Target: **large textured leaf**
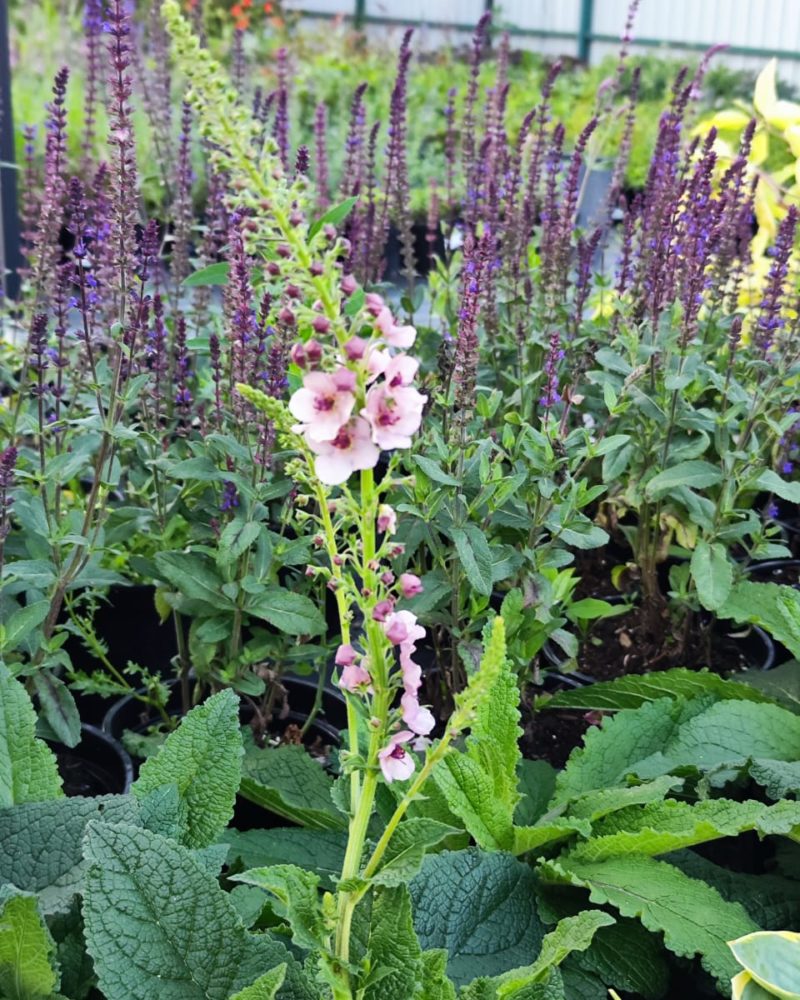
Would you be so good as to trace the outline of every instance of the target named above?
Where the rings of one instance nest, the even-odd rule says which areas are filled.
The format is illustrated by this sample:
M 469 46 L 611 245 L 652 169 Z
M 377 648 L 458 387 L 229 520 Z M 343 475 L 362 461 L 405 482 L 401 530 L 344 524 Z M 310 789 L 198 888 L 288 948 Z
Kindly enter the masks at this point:
M 530 867 L 503 853 L 487 854 L 473 848 L 463 851 L 427 855 L 420 873 L 409 885 L 414 905 L 414 924 L 423 949 L 446 948 L 449 954 L 448 975 L 458 985 L 466 984 L 476 977 L 497 975 L 525 963 L 538 953 L 543 937 L 543 929 L 536 910 L 536 879 Z
M 609 986 L 636 995 L 648 1000 L 659 1000 L 666 994 L 669 981 L 669 971 L 660 939 L 633 919 L 621 918 L 615 925 L 600 928 L 586 952 L 572 954 L 561 968 L 567 987 L 568 996 L 572 997 L 569 987 L 574 973 L 581 972 L 592 984 L 594 993 L 606 1000 Z
M 45 743 L 35 737 L 36 715 L 32 704 L 22 684 L 13 677 L 5 666 L 0 663 L 0 808 L 20 803 L 37 802 L 57 798 L 63 795 L 61 779 L 58 773 L 55 757 Z
M 262 829 L 243 831 L 228 829 L 222 837 L 223 842 L 229 845 L 229 860 L 239 859 L 246 868 L 258 868 L 281 864 L 293 864 L 319 875 L 324 886 L 330 890 L 341 872 L 347 840 L 345 832 L 322 830 L 307 830 L 294 827 L 290 828 Z
M 740 676 L 740 680 L 749 687 L 754 688 L 796 714 L 800 713 L 800 662 L 792 660 L 766 671 L 754 669 L 743 672 Z
M 790 796 L 796 797 L 800 789 L 800 761 L 780 761 L 759 759 L 751 762 L 748 769 L 748 773 L 753 780 L 764 788 L 767 795 L 772 799 L 776 800 Z
M 414 929 L 410 894 L 405 886 L 379 889 L 373 902 L 369 935 L 368 952 L 371 958 L 372 969 L 363 994 L 365 1000 L 406 1000 L 414 996 L 416 987 L 422 980 L 421 948 Z
M 670 775 L 665 775 L 651 781 L 620 788 L 599 789 L 578 797 L 569 802 L 566 811 L 570 818 L 581 818 L 595 821 L 614 812 L 632 805 L 641 805 L 662 800 L 673 790 L 680 788 L 683 784 L 682 780 Z
M 336 809 L 331 799 L 332 779 L 326 774 L 321 765 L 310 756 L 303 747 L 291 745 L 277 748 L 248 748 L 242 767 L 241 793 L 247 798 L 274 813 L 300 825 L 316 829 L 342 829 L 347 825 L 344 817 Z
M 461 527 L 454 527 L 450 532 L 465 574 L 475 591 L 486 596 L 491 594 L 493 581 L 492 572 L 492 557 L 485 534 L 477 525 L 468 523 Z
M 545 813 L 547 804 L 552 797 L 555 789 L 556 770 L 547 761 L 521 759 L 518 764 L 518 788 L 521 794 L 521 798 L 517 805 L 514 818 L 521 825 L 529 825 L 535 823 Z
M 665 946 L 679 956 L 690 958 L 699 953 L 704 968 L 725 988 L 738 968 L 725 942 L 758 929 L 740 904 L 726 902 L 718 892 L 702 882 L 690 878 L 669 864 L 642 855 L 591 862 L 545 863 L 542 867 L 543 876 L 557 881 L 565 879 L 589 889 L 592 903 L 614 906 L 624 916 L 637 917 L 648 930 L 663 933 Z
M 81 892 L 85 867 L 82 855 L 82 844 L 87 823 L 91 820 L 104 819 L 110 822 L 139 823 L 139 816 L 136 801 L 130 797 L 107 796 L 95 798 L 64 798 L 47 802 L 27 804 L 0 810 L 0 883 L 12 883 L 22 890 L 38 894 L 41 911 L 47 915 L 68 910 L 76 893 Z
M 218 611 L 233 610 L 235 605 L 222 591 L 223 581 L 207 558 L 197 553 L 173 552 L 158 552 L 155 557 L 158 573 L 187 598 L 201 601 Z
M 269 894 L 272 908 L 278 917 L 285 920 L 290 926 L 294 943 L 300 947 L 310 950 L 324 947 L 325 925 L 319 903 L 319 876 L 295 865 L 286 864 L 252 869 L 229 877 L 233 881 L 240 882 L 260 888 Z
M 3 886 L 0 890 L 0 995 L 6 1000 L 47 1000 L 58 986 L 58 978 L 53 967 L 55 947 L 51 937 L 38 911 L 36 897 L 18 890 L 12 886 Z
M 245 931 L 227 894 L 221 890 L 216 879 L 201 867 L 186 848 L 152 832 L 128 826 L 93 823 L 89 827 L 85 849 L 88 865 L 84 902 L 87 947 L 94 961 L 102 993 L 110 1000 L 225 1000 L 280 963 L 287 963 L 286 981 L 278 995 L 283 1000 L 318 1000 L 315 988 L 306 982 L 301 969 L 282 944 L 266 936 L 254 936 Z
M 681 767 L 691 766 L 706 770 L 725 765 L 743 764 L 750 758 L 765 758 L 777 760 L 800 760 L 800 717 L 776 705 L 737 701 L 723 701 L 712 705 L 703 712 L 686 721 L 665 738 L 663 745 L 653 753 L 636 763 L 632 769 L 642 777 L 653 777 Z
M 756 875 L 737 872 L 719 866 L 691 850 L 681 850 L 663 858 L 692 878 L 700 879 L 715 888 L 726 901 L 740 903 L 759 927 L 766 930 L 776 930 L 800 925 L 800 894 L 797 882 L 781 875 L 761 873 Z
M 553 968 L 546 981 L 527 984 L 511 994 L 506 993 L 502 1000 L 579 1000 L 571 995 L 567 996 L 559 968 Z M 497 978 L 480 977 L 461 989 L 458 996 L 458 1000 L 500 1000 L 501 996 Z
M 517 767 L 521 756 L 518 746 L 520 736 L 519 691 L 517 679 L 506 656 L 503 619 L 496 619 L 487 629 L 485 636 L 485 651 L 480 667 L 473 677 L 465 695 L 475 700 L 465 752 L 448 754 L 434 772 L 434 779 L 444 793 L 449 807 L 463 822 L 478 844 L 487 849 L 514 850 L 514 812 L 521 797 L 517 789 Z
M 446 975 L 447 953 L 445 949 L 432 949 L 422 953 L 421 957 L 422 967 L 422 985 L 417 1000 L 456 1000 L 455 987 Z
M 640 675 L 626 675 L 611 681 L 601 682 L 557 693 L 546 703 L 545 708 L 576 708 L 588 710 L 612 711 L 635 708 L 662 698 L 692 698 L 702 695 L 713 695 L 717 700 L 736 699 L 768 702 L 773 700 L 769 695 L 740 682 L 727 680 L 707 670 L 690 670 L 683 667 Z
M 448 838 L 461 833 L 459 829 L 432 819 L 420 818 L 407 818 L 398 826 L 387 848 L 381 865 L 373 879 L 377 885 L 392 886 L 408 883 L 420 870 L 426 851 L 440 844 Z
M 555 928 L 544 937 L 539 955 L 535 962 L 528 966 L 510 971 L 499 978 L 497 993 L 498 998 L 514 997 L 518 995 L 522 988 L 544 980 L 552 968 L 561 964 L 572 951 L 585 951 L 591 944 L 595 934 L 601 928 L 615 924 L 614 918 L 604 912 L 597 910 L 586 910 L 574 916 L 562 919 Z
M 259 977 L 256 982 L 235 994 L 230 1000 L 274 1000 L 285 979 L 286 967 L 285 963 Z
M 214 842 L 231 818 L 236 794 L 241 778 L 241 761 L 243 750 L 238 714 L 238 699 L 232 691 L 226 690 L 213 696 L 190 712 L 153 757 L 147 758 L 133 787 L 134 795 L 142 798 L 158 789 L 171 785 L 177 786 L 181 802 L 184 806 L 179 840 L 190 847 L 204 847 Z
M 718 467 L 706 461 L 697 459 L 681 462 L 651 478 L 646 485 L 645 490 L 647 496 L 656 499 L 679 487 L 686 487 L 702 489 L 720 482 L 722 475 Z
M 739 802 L 723 799 L 712 799 L 693 804 L 673 800 L 648 804 L 643 807 L 633 806 L 617 811 L 596 823 L 591 839 L 576 846 L 563 861 L 568 867 L 574 860 L 595 861 L 631 854 L 657 855 L 754 829 L 760 834 L 789 834 L 800 822 L 800 803 L 785 801 L 772 806 L 753 800 Z
M 619 711 L 615 716 L 605 719 L 601 727 L 591 727 L 584 738 L 584 747 L 573 751 L 565 768 L 557 777 L 555 801 L 564 801 L 590 791 L 626 784 L 626 779 L 638 761 L 664 747 L 684 722 L 705 710 L 709 705 L 704 699 L 682 700 L 661 699 L 635 709 Z

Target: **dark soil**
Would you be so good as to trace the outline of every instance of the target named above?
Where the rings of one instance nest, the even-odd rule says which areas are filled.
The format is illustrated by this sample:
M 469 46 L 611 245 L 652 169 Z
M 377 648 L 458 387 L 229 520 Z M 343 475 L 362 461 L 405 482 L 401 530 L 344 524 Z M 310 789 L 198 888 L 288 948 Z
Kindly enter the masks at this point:
M 635 674 L 678 667 L 701 668 L 705 667 L 724 675 L 738 672 L 752 666 L 760 667 L 758 644 L 744 642 L 743 633 L 747 630 L 730 631 L 719 622 L 704 624 L 697 617 L 685 628 L 675 628 L 667 617 L 660 618 L 655 628 L 649 625 L 641 609 L 635 608 L 621 616 L 602 620 L 596 623 L 588 640 L 583 643 L 578 655 L 578 671 L 594 680 L 609 680 L 628 674 Z
M 521 722 L 523 733 L 519 744 L 523 757 L 544 760 L 557 769 L 563 768 L 572 750 L 581 744 L 585 733 L 594 720 L 591 713 L 580 711 L 537 711 L 537 703 L 570 686 L 566 681 L 554 674 L 548 674 L 540 685 L 528 685 L 524 690 L 521 705 Z

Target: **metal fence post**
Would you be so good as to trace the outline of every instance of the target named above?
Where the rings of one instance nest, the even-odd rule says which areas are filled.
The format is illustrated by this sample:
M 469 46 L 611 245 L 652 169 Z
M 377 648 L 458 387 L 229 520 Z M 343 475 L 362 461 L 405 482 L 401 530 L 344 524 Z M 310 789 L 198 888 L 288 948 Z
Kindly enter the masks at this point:
M 0 247 L 0 281 L 6 295 L 15 298 L 20 284 L 17 270 L 21 264 L 21 254 L 17 199 L 17 179 L 14 164 L 15 157 L 8 28 L 8 0 L 0 0 L 0 163 L 0 228 L 3 232 Z
M 577 57 L 582 62 L 588 64 L 590 55 L 592 41 L 593 27 L 594 0 L 581 0 L 580 19 L 577 37 Z
M 366 0 L 355 0 L 354 13 L 354 23 L 357 28 L 362 28 L 365 22 L 366 10 Z

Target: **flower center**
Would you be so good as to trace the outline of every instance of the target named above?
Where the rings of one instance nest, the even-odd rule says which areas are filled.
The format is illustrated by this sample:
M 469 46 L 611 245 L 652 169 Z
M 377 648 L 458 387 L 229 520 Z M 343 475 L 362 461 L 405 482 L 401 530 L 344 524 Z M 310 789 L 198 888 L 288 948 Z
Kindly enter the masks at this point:
M 406 757 L 406 752 L 402 745 L 397 744 L 393 749 L 391 753 L 391 757 L 398 760 L 402 760 Z
M 343 427 L 331 443 L 333 447 L 340 449 L 345 450 L 351 447 L 351 436 Z
M 318 411 L 327 412 L 333 409 L 335 401 L 334 396 L 317 396 L 315 399 L 315 407 Z

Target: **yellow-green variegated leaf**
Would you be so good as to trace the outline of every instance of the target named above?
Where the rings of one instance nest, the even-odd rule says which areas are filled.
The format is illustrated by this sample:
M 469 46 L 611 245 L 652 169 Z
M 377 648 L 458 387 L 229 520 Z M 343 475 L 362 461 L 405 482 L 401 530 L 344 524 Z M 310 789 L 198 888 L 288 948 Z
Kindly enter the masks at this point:
M 749 973 L 743 970 L 731 980 L 731 989 L 732 991 L 731 1000 L 775 1000 L 775 995 L 767 991 L 751 977 Z
M 738 131 L 744 129 L 750 121 L 750 116 L 740 110 L 734 109 L 723 109 L 715 114 L 711 119 L 703 123 L 704 127 L 711 128 L 715 128 L 719 131 Z
M 751 977 L 770 994 L 783 1000 L 800 1000 L 800 934 L 786 931 L 762 931 L 749 934 L 728 943 L 737 960 Z
M 759 114 L 771 125 L 782 130 L 793 124 L 800 122 L 800 104 L 778 99 L 776 86 L 777 60 L 773 58 L 767 64 L 759 75 L 756 83 L 754 95 L 754 105 Z

